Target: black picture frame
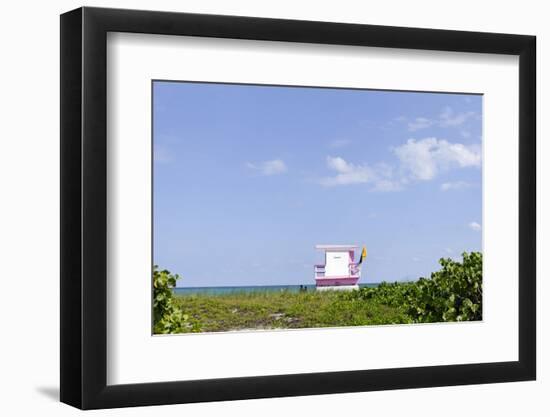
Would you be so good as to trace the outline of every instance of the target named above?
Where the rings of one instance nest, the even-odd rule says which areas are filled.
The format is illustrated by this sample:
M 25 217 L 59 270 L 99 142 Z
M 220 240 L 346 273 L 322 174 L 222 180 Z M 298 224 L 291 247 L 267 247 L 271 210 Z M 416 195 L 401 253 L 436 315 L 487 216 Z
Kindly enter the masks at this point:
M 536 379 L 536 139 L 536 38 L 532 36 L 304 21 L 83 7 L 61 15 L 61 309 L 61 401 L 82 409 L 90 409 L 322 394 L 532 380 Z M 329 44 L 515 55 L 519 56 L 519 315 L 519 361 L 506 362 L 264 376 L 107 386 L 107 275 L 107 181 L 106 40 L 108 32 L 121 32 Z

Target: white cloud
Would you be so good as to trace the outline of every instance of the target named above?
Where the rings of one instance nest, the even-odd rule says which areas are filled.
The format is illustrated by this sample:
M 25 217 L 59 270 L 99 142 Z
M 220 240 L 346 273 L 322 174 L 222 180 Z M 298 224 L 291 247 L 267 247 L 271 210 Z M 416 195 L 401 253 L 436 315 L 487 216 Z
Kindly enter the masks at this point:
M 474 221 L 473 221 L 468 224 L 468 226 L 469 228 L 475 231 L 480 231 L 482 228 L 480 224 Z
M 347 139 L 336 139 L 332 141 L 331 141 L 328 146 L 333 149 L 345 147 L 351 144 L 352 143 L 351 140 Z
M 391 149 L 398 161 L 393 166 L 386 163 L 379 163 L 372 165 L 364 163 L 360 164 L 349 162 L 338 156 L 327 156 L 326 163 L 328 169 L 336 173 L 332 176 L 325 177 L 318 180 L 319 184 L 328 187 L 356 184 L 367 184 L 371 186 L 370 191 L 397 191 L 414 181 L 425 181 L 434 179 L 440 172 L 452 168 L 479 167 L 481 163 L 481 149 L 479 144 L 471 145 L 466 145 L 459 143 L 451 143 L 446 140 L 431 137 L 418 140 L 410 139 L 405 143 Z M 463 181 L 442 183 L 440 190 L 444 191 L 467 187 L 471 185 Z
M 435 122 L 434 121 L 427 118 L 422 117 L 418 117 L 413 120 L 414 121 L 408 122 L 408 130 L 410 131 L 414 131 L 427 128 L 432 126 Z
M 448 127 L 459 126 L 465 123 L 467 120 L 475 115 L 475 112 L 455 113 L 451 107 L 447 106 L 443 110 L 440 115 L 439 120 L 439 125 L 442 127 Z
M 445 140 L 439 140 L 439 148 L 436 152 L 442 163 L 458 164 L 459 167 L 481 167 L 481 148 L 478 144 L 470 145 L 466 145 L 459 143 L 450 143 Z
M 321 180 L 321 184 L 327 186 L 346 185 L 353 184 L 368 183 L 374 181 L 374 171 L 368 165 L 357 165 L 349 163 L 340 157 L 334 157 L 328 156 L 326 160 L 327 166 L 330 169 L 337 172 L 337 176 L 324 178 Z
M 442 191 L 447 191 L 451 190 L 468 188 L 472 185 L 470 183 L 463 181 L 456 181 L 454 182 L 448 182 L 442 183 L 440 187 Z
M 433 126 L 445 128 L 454 127 L 460 127 L 471 118 L 476 117 L 477 113 L 472 111 L 457 113 L 450 107 L 446 106 L 436 118 L 418 117 L 411 119 L 400 117 L 394 120 L 405 122 L 407 122 L 407 129 L 412 132 L 419 130 L 428 128 Z
M 437 167 L 435 159 L 433 157 L 434 148 L 437 144 L 437 139 L 433 138 L 429 138 L 417 142 L 413 139 L 409 139 L 404 145 L 401 145 L 393 149 L 393 151 L 400 161 L 403 167 L 412 173 L 417 179 L 426 180 L 432 179 L 437 174 Z
M 413 179 L 422 180 L 431 180 L 437 175 L 439 171 L 453 166 L 466 167 L 474 166 L 479 167 L 481 163 L 481 150 L 479 145 L 472 145 L 468 146 L 458 143 L 451 143 L 445 140 L 441 140 L 432 137 L 419 140 L 410 139 L 403 145 L 393 148 L 393 151 L 400 161 L 402 169 L 406 171 Z
M 251 169 L 257 171 L 262 175 L 267 176 L 277 175 L 285 173 L 288 170 L 286 165 L 283 160 L 277 159 L 266 161 L 256 163 L 247 162 L 246 166 Z
M 327 167 L 331 170 L 336 172 L 336 176 L 321 178 L 320 184 L 327 187 L 357 184 L 370 184 L 373 186 L 372 191 L 394 191 L 399 189 L 399 184 L 392 181 L 393 170 L 389 165 L 382 163 L 371 166 L 364 164 L 356 164 L 350 163 L 340 157 L 334 157 L 328 156 L 326 160 Z

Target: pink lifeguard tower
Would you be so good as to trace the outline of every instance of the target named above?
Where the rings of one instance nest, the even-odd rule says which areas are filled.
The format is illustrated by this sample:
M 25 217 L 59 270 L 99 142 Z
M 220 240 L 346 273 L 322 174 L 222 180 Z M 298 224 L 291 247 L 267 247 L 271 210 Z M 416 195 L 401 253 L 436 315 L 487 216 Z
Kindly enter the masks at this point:
M 366 250 L 364 247 L 358 262 L 355 261 L 355 250 L 360 247 L 353 245 L 316 245 L 315 248 L 324 252 L 325 256 L 325 264 L 314 265 L 314 274 L 317 290 L 353 290 L 359 288 L 358 282 L 361 276 L 361 266 L 362 262 L 366 256 Z

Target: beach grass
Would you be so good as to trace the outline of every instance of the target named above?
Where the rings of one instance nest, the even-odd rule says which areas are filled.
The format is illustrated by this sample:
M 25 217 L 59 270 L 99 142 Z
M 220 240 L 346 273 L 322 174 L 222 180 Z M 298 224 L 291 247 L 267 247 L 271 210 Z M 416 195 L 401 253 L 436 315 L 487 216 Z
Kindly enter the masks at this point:
M 189 331 L 212 332 L 254 330 L 312 328 L 391 324 L 410 323 L 410 318 L 401 309 L 383 304 L 374 300 L 358 300 L 351 297 L 342 297 L 341 292 L 331 291 L 322 292 L 310 291 L 297 293 L 288 291 L 274 292 L 248 292 L 212 295 L 208 294 L 178 295 L 174 299 L 183 312 L 188 316 L 193 327 L 189 326 Z

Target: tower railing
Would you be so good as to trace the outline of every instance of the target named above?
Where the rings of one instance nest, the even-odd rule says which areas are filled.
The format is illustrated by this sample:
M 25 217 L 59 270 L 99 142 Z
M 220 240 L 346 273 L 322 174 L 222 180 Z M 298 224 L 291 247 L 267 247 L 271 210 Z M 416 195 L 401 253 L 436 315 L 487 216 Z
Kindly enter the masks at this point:
M 318 265 L 314 265 L 314 272 L 315 278 L 325 278 L 325 270 L 326 266 L 321 264 L 316 264 Z M 358 264 L 356 263 L 350 263 L 349 266 L 348 273 L 350 277 L 356 277 L 360 275 L 360 269 Z

